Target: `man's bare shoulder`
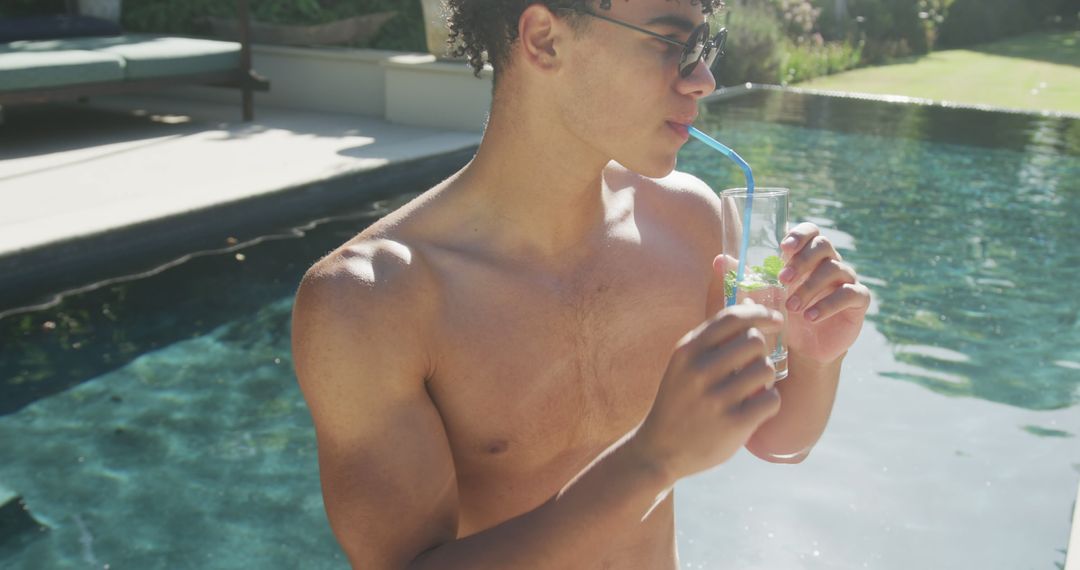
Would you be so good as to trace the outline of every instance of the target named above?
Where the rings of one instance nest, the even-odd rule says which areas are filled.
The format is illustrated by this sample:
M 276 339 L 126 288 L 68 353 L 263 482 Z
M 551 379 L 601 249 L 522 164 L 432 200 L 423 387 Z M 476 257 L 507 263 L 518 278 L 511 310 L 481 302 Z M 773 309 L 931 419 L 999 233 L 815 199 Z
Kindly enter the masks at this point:
M 411 312 L 410 307 L 419 308 L 416 303 L 430 296 L 428 290 L 433 284 L 423 253 L 426 235 L 413 229 L 421 224 L 431 197 L 425 193 L 379 220 L 317 262 L 305 273 L 297 299 L 309 297 L 314 309 L 329 304 L 335 313 L 348 317 L 359 311 L 369 314 L 373 312 Z
M 662 178 L 648 178 L 628 170 L 616 163 L 609 166 L 610 178 L 635 188 L 635 200 L 640 208 L 646 208 L 667 223 L 677 223 L 695 232 L 704 232 L 709 235 L 717 230 L 717 224 L 721 217 L 721 202 L 714 190 L 698 177 L 677 170 Z
M 334 358 L 340 362 L 339 368 L 349 367 L 351 360 L 359 359 L 388 368 L 398 368 L 411 377 L 421 378 L 427 374 L 430 365 L 428 332 L 438 298 L 437 281 L 432 275 L 424 256 L 424 235 L 409 229 L 415 226 L 413 218 L 421 215 L 423 200 L 418 199 L 383 218 L 315 263 L 304 275 L 297 293 L 293 310 L 293 354 L 300 360 Z
M 369 325 L 378 325 L 382 320 L 406 321 L 419 314 L 424 307 L 424 298 L 430 298 L 429 273 L 418 247 L 394 235 L 369 234 L 365 232 L 341 246 L 317 262 L 305 273 L 298 291 L 296 311 L 310 313 L 322 319 L 343 320 L 357 324 L 359 318 Z

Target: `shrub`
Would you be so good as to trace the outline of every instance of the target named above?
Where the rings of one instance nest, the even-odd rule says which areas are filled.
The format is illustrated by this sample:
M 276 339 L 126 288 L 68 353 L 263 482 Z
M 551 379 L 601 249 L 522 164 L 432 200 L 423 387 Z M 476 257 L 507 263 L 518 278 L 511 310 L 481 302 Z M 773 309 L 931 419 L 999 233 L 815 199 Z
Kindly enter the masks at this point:
M 798 42 L 808 39 L 818 31 L 818 20 L 822 12 L 822 8 L 816 7 L 810 0 L 771 0 L 772 6 L 776 14 L 784 26 L 785 35 L 790 39 Z
M 788 84 L 853 68 L 860 62 L 861 44 L 853 42 L 826 42 L 816 30 L 817 21 L 821 11 L 809 2 L 801 0 L 758 0 L 739 3 L 732 2 L 727 25 L 730 31 L 727 52 L 717 78 L 719 84 L 729 86 L 751 82 L 777 84 Z
M 65 0 L 4 0 L 0 5 L 0 17 L 13 17 L 55 14 L 66 12 Z
M 941 41 L 944 46 L 962 46 L 995 40 L 1032 31 L 1056 24 L 1077 25 L 1080 3 L 1076 0 L 955 0 L 950 7 L 941 30 Z
M 122 24 L 125 29 L 138 32 L 149 32 L 179 34 L 198 34 L 207 31 L 202 19 L 208 16 L 231 17 L 237 13 L 233 2 L 213 0 L 188 0 L 181 2 L 169 0 L 125 0 L 122 10 Z
M 294 24 L 315 24 L 367 13 L 396 10 L 398 15 L 386 23 L 368 47 L 396 50 L 422 51 L 426 49 L 420 0 L 296 0 L 250 0 L 250 10 L 253 18 L 262 22 Z M 209 16 L 229 18 L 236 15 L 235 3 L 231 0 L 124 0 L 123 21 L 125 29 L 136 31 L 198 35 L 209 32 L 205 20 Z
M 717 80 L 718 84 L 728 86 L 742 84 L 747 82 L 778 83 L 784 37 L 783 28 L 771 8 L 760 4 L 750 4 L 743 6 L 733 6 L 728 16 L 729 37 L 725 56 L 720 65 Z
M 406 2 L 401 2 L 404 6 L 399 7 L 399 14 L 394 18 L 385 24 L 373 41 L 370 47 L 389 50 L 423 52 L 427 50 L 424 20 L 420 0 L 410 0 Z
M 818 23 L 822 34 L 827 40 L 863 41 L 862 57 L 863 63 L 877 63 L 887 59 L 916 54 L 925 54 L 932 50 L 937 40 L 939 27 L 944 20 L 947 7 L 954 0 L 846 0 L 846 13 L 837 13 L 837 3 L 833 0 L 814 0 L 823 9 Z
M 854 0 L 852 13 L 861 24 L 860 28 L 865 40 L 864 59 L 869 62 L 877 62 L 896 57 L 927 53 L 929 47 L 923 26 L 918 17 L 916 2 L 912 0 Z
M 780 83 L 784 85 L 804 81 L 816 77 L 836 73 L 854 68 L 860 63 L 862 51 L 862 45 L 843 42 L 815 43 L 805 42 L 801 44 L 789 43 L 782 59 Z

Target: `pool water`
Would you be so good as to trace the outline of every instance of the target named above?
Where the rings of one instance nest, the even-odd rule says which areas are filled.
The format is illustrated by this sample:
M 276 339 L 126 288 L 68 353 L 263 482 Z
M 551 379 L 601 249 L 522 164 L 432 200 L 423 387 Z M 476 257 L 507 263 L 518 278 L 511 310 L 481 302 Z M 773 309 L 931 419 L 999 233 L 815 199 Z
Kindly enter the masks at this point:
M 744 455 L 680 486 L 678 500 L 680 551 L 687 568 L 910 568 L 1054 569 L 1062 566 L 1080 471 L 1080 301 L 1074 290 L 1080 268 L 1080 121 L 777 93 L 762 92 L 708 105 L 701 122 L 755 166 L 760 185 L 792 188 L 792 219 L 817 222 L 856 268 L 875 295 L 867 326 L 847 358 L 831 425 L 810 458 L 800 466 L 771 466 Z M 742 186 L 741 174 L 700 145 L 688 145 L 679 164 L 717 187 Z
M 872 288 L 875 300 L 863 334 L 848 356 L 832 422 L 812 456 L 798 467 L 767 464 L 744 454 L 709 472 L 679 483 L 676 496 L 681 564 L 687 568 L 958 568 L 1051 570 L 1062 567 L 1080 471 L 1080 302 L 1071 289 L 1080 277 L 1080 121 L 894 104 L 764 91 L 706 104 L 698 125 L 736 150 L 753 165 L 760 185 L 792 188 L 792 219 L 819 223 Z M 70 296 L 54 307 L 0 317 L 0 496 L 19 494 L 41 527 L 18 513 L 0 513 L 0 568 L 347 568 L 322 513 L 312 424 L 290 370 L 288 323 L 292 294 L 304 267 L 410 197 L 406 195 L 297 232 L 269 229 L 261 243 L 226 246 L 149 276 Z M 741 174 L 699 143 L 687 144 L 679 165 L 719 189 L 742 185 Z
M 945 395 L 969 396 L 1036 410 L 1064 409 L 1080 401 L 1080 303 L 1072 292 L 1080 274 L 1080 184 L 1080 121 L 847 100 L 841 103 L 823 97 L 761 93 L 710 106 L 701 123 L 722 136 L 754 166 L 760 186 L 791 186 L 794 220 L 809 220 L 843 233 L 843 254 L 873 286 L 881 311 L 870 320 L 899 349 L 898 358 L 925 370 L 887 373 L 892 378 L 917 383 Z M 687 146 L 679 166 L 716 186 L 743 186 L 741 174 L 700 145 Z M 819 124 L 834 115 L 836 122 Z
M 318 482 L 313 428 L 290 368 L 289 323 L 292 299 L 299 278 L 310 263 L 404 201 L 404 197 L 365 206 L 356 213 L 306 230 L 301 240 L 292 231 L 273 235 L 255 245 L 229 244 L 154 275 L 71 297 L 55 308 L 0 319 L 4 417 L 0 415 L 0 454 L 9 459 L 0 464 L 0 500 L 6 490 L 19 494 L 45 532 L 24 517 L 0 516 L 0 568 L 240 568 L 347 568 L 324 519 Z

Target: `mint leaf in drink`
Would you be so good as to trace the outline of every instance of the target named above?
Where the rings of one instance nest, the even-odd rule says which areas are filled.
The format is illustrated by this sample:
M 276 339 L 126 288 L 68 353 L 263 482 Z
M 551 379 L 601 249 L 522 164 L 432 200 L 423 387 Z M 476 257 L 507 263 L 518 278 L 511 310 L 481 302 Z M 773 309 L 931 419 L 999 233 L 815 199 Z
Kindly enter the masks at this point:
M 769 284 L 759 281 L 749 281 L 745 280 L 739 284 L 739 288 L 745 292 L 751 292 L 766 288 Z
M 746 292 L 753 292 L 771 286 L 779 285 L 778 273 L 783 269 L 783 260 L 777 256 L 769 256 L 764 260 L 762 265 L 754 265 L 749 268 L 742 282 L 736 283 L 737 275 L 735 271 L 728 271 L 725 276 L 725 296 L 729 298 L 734 295 L 736 286 Z
M 779 281 L 778 275 L 783 267 L 783 262 L 779 256 L 768 256 L 763 263 L 764 265 L 761 272 L 763 275 L 773 281 Z
M 738 289 L 748 293 L 768 287 L 771 283 L 764 281 L 760 265 L 751 268 L 747 275 L 742 282 L 736 283 L 737 275 L 736 271 L 728 271 L 725 276 L 724 285 L 725 296 L 730 299 L 735 293 L 736 285 L 738 285 Z

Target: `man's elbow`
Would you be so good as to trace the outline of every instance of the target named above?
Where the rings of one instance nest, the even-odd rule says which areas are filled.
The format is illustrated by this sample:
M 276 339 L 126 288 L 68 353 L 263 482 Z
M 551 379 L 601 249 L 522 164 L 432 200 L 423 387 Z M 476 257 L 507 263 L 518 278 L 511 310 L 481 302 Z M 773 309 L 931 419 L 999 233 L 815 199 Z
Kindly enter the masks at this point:
M 793 453 L 784 453 L 773 450 L 762 449 L 758 446 L 748 444 L 746 447 L 749 452 L 755 456 L 767 462 L 778 464 L 798 464 L 803 462 L 809 456 L 812 446 Z

